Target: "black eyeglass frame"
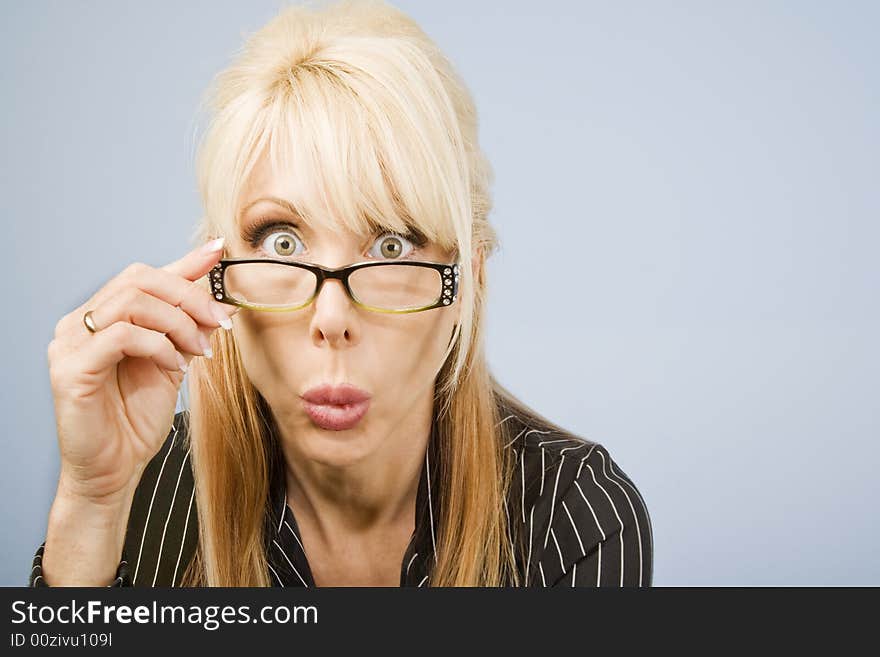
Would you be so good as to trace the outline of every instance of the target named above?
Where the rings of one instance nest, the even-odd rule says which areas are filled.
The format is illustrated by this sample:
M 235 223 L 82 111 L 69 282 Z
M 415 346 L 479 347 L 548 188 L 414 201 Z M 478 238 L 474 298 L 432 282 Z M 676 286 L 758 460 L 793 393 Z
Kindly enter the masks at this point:
M 269 312 L 289 312 L 302 309 L 310 305 L 319 294 L 325 280 L 336 279 L 341 281 L 350 299 L 358 306 L 375 312 L 401 314 L 425 311 L 440 307 L 448 307 L 457 300 L 459 279 L 459 263 L 442 263 L 406 260 L 382 262 L 361 262 L 338 268 L 328 268 L 317 264 L 265 258 L 226 258 L 219 261 L 207 275 L 212 295 L 217 301 L 253 310 Z M 419 266 L 436 270 L 441 274 L 442 289 L 435 303 L 421 307 L 393 310 L 371 306 L 357 299 L 349 284 L 349 278 L 353 272 L 363 268 L 389 265 Z M 301 304 L 293 306 L 270 307 L 238 301 L 227 294 L 225 283 L 225 273 L 228 268 L 240 264 L 267 262 L 306 269 L 315 275 L 317 280 L 314 293 L 308 300 Z

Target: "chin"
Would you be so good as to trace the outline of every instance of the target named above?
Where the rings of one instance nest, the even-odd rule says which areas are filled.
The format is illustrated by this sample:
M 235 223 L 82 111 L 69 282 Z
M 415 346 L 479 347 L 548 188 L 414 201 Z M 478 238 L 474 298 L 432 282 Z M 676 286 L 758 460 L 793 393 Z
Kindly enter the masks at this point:
M 310 459 L 327 465 L 344 466 L 360 461 L 371 449 L 366 438 L 366 433 L 358 427 L 352 429 L 340 431 L 327 430 L 314 426 L 310 421 L 306 430 L 302 435 L 304 451 Z

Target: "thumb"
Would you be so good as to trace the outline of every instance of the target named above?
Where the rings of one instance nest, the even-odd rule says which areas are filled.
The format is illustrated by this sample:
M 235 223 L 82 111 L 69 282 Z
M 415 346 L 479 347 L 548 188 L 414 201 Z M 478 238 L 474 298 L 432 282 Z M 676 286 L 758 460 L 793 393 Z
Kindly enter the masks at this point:
M 210 270 L 219 261 L 223 254 L 224 238 L 221 237 L 195 248 L 181 258 L 162 267 L 163 270 L 176 274 L 188 280 L 194 281 L 206 275 Z

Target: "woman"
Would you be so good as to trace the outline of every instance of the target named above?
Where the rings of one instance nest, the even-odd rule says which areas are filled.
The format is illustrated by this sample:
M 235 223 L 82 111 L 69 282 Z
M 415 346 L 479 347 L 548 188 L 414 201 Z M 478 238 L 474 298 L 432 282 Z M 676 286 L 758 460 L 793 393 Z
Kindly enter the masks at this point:
M 407 16 L 381 2 L 353 2 L 320 9 L 290 6 L 249 39 L 239 60 L 216 78 L 211 99 L 213 118 L 199 151 L 198 176 L 206 212 L 197 230 L 203 246 L 163 268 L 132 264 L 58 323 L 48 355 L 63 464 L 45 538 L 34 559 L 30 584 L 140 586 L 650 586 L 652 577 L 652 532 L 647 508 L 635 486 L 601 445 L 573 435 L 528 409 L 495 381 L 487 366 L 483 341 L 486 294 L 485 259 L 498 245 L 489 221 L 491 168 L 478 146 L 476 113 L 470 93 L 434 44 Z M 174 414 L 177 392 L 187 372 L 190 409 Z

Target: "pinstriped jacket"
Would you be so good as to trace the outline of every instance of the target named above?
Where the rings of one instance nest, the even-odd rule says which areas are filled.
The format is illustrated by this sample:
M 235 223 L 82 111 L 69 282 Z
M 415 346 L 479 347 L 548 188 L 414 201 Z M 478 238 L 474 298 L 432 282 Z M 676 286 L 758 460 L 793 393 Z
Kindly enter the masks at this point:
M 502 419 L 513 437 L 504 447 L 513 451 L 516 469 L 504 506 L 521 582 L 528 586 L 652 586 L 653 548 L 652 525 L 648 509 L 637 487 L 600 443 L 528 421 L 502 406 Z M 189 451 L 186 446 L 188 411 L 177 412 L 165 442 L 143 472 L 132 503 L 123 550 L 112 586 L 164 587 L 178 586 L 198 543 L 198 516 Z M 311 587 L 315 585 L 295 515 L 288 501 L 282 470 L 276 468 L 266 508 L 265 535 L 270 580 L 274 586 Z M 400 586 L 429 586 L 436 557 L 437 520 L 441 501 L 433 491 L 438 490 L 439 452 L 435 421 L 422 468 L 415 510 L 415 527 L 400 567 Z M 46 586 L 40 569 L 45 540 L 35 553 L 28 585 Z

